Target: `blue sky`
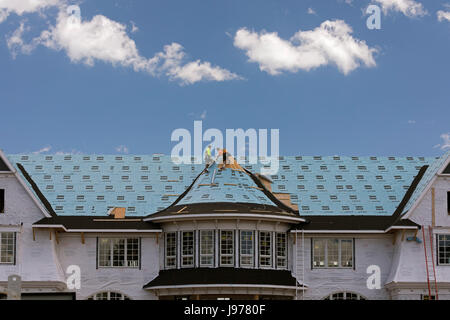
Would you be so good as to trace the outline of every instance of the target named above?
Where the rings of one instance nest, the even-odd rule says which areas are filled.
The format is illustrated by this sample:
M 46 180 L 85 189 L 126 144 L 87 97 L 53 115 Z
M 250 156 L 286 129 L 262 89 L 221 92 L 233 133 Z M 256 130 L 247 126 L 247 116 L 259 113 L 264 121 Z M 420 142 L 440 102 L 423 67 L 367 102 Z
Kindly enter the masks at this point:
M 138 1 L 134 0 L 88 1 L 40 0 L 48 6 L 26 8 L 27 0 L 10 3 L 0 3 L 0 51 L 0 74 L 1 148 L 7 153 L 35 152 L 44 149 L 51 153 L 62 152 L 107 154 L 120 152 L 137 154 L 160 153 L 169 154 L 174 144 L 170 139 L 171 132 L 179 127 L 193 130 L 193 120 L 203 120 L 203 129 L 250 128 L 280 128 L 280 153 L 284 155 L 374 155 L 423 156 L 440 155 L 450 148 L 450 92 L 449 88 L 450 8 L 445 1 L 373 0 L 382 9 L 380 30 L 368 30 L 364 10 L 372 2 L 355 0 L 293 1 L 266 0 L 262 1 Z M 321 24 L 327 21 L 349 27 L 353 30 L 334 40 L 357 44 L 362 59 L 347 53 L 354 64 L 346 70 L 342 61 L 331 58 L 334 49 L 319 41 L 323 31 Z M 123 56 L 116 53 L 117 43 L 84 48 L 82 39 L 88 32 L 105 32 L 105 22 L 117 36 L 118 24 L 123 25 L 119 40 L 126 40 Z M 66 39 L 57 24 L 67 5 L 79 4 L 84 33 Z M 292 65 L 279 59 L 278 39 L 294 53 Z M 169 60 L 164 47 L 174 43 L 181 45 L 176 52 L 185 54 L 182 59 Z M 295 43 L 291 38 L 299 31 L 304 36 L 311 36 L 312 45 Z M 249 36 L 237 44 L 238 30 L 246 30 Z M 313 49 L 313 62 L 308 62 L 302 49 Z M 277 41 L 263 44 L 261 36 L 268 34 Z M 102 27 L 92 22 L 100 14 L 104 23 Z M 160 57 L 158 68 L 152 68 L 152 57 Z M 324 54 L 325 60 L 315 66 L 318 54 Z M 175 62 L 175 67 L 162 66 L 167 61 Z M 49 39 L 42 35 L 46 30 L 51 32 Z M 20 8 L 14 5 L 21 2 L 26 6 Z M 135 44 L 135 49 L 125 46 Z

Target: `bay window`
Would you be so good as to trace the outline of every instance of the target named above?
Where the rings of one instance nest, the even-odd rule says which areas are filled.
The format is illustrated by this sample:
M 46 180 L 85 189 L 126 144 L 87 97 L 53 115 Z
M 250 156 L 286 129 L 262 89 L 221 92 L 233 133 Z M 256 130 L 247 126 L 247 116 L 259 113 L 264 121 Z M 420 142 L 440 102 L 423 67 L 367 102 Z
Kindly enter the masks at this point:
M 193 267 L 194 265 L 194 231 L 183 231 L 182 233 L 181 231 L 182 237 L 181 258 L 181 266 L 184 267 Z
M 215 245 L 214 240 L 214 231 L 212 230 L 201 230 L 199 231 L 200 235 L 200 249 L 199 247 L 200 255 L 200 266 L 204 267 L 202 266 L 212 267 L 214 262 L 214 249 Z
M 234 231 L 222 230 L 220 232 L 220 266 L 234 266 Z
M 287 266 L 287 248 L 286 241 L 287 237 L 286 233 L 276 233 L 276 260 L 277 268 L 286 268 Z
M 253 267 L 254 265 L 254 231 L 243 230 L 241 231 L 240 232 L 240 265 L 243 267 Z
M 177 236 L 176 232 L 168 232 L 170 233 L 166 233 L 165 244 L 165 258 L 166 268 L 175 268 L 177 263 L 176 259 L 177 257 Z
M 259 233 L 259 263 L 261 267 L 271 267 L 272 265 L 272 240 L 271 236 L 272 236 L 271 232 L 268 232 L 262 231 L 260 232 Z

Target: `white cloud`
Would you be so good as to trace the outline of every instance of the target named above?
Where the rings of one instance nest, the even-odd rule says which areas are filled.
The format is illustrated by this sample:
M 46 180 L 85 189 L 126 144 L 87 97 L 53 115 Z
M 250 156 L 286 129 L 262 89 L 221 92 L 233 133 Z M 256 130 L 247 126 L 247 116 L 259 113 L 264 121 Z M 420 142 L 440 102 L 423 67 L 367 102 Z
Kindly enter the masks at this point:
M 184 84 L 192 84 L 202 80 L 217 81 L 221 81 L 238 79 L 242 79 L 241 77 L 227 70 L 217 66 L 213 66 L 208 62 L 202 62 L 198 60 L 184 64 L 182 64 L 185 54 L 181 45 L 177 43 L 173 43 L 164 47 L 164 51 L 157 54 L 151 59 L 153 63 L 159 63 L 159 67 L 155 68 L 159 72 L 163 72 L 173 80 L 179 80 Z
M 450 11 L 446 11 L 440 10 L 438 12 L 437 10 L 437 15 L 438 21 L 442 21 L 445 20 L 450 21 Z
M 408 124 L 416 124 L 416 120 L 408 120 Z
M 307 11 L 308 14 L 315 15 L 316 14 L 315 10 L 310 7 L 309 7 Z
M 36 151 L 32 152 L 34 154 L 39 154 L 43 153 L 48 152 L 50 151 L 52 147 L 51 146 L 47 146 L 45 147 L 44 147 Z
M 101 15 L 96 15 L 89 21 L 83 21 L 74 15 L 69 15 L 63 8 L 58 15 L 56 24 L 43 32 L 29 44 L 24 43 L 22 39 L 23 28 L 18 30 L 16 35 L 8 39 L 11 43 L 10 48 L 15 55 L 19 52 L 29 52 L 39 44 L 54 50 L 64 51 L 73 63 L 83 63 L 92 67 L 98 61 L 109 63 L 115 66 L 131 67 L 136 71 L 146 72 L 154 76 L 165 74 L 172 80 L 177 80 L 184 84 L 191 84 L 201 81 L 224 81 L 242 78 L 227 70 L 217 66 L 212 66 L 210 62 L 198 60 L 184 63 L 185 54 L 183 47 L 177 43 L 173 43 L 164 47 L 164 52 L 160 52 L 151 58 L 146 58 L 140 54 L 133 39 L 130 38 L 126 32 L 126 26 Z
M 62 150 L 55 152 L 55 155 L 77 155 L 84 154 L 84 152 L 74 149 L 70 150 L 72 151 L 64 151 Z
M 202 120 L 206 119 L 207 111 L 208 110 L 204 110 L 200 116 L 200 117 Z
M 149 68 L 149 61 L 139 55 L 134 41 L 128 37 L 125 30 L 125 26 L 102 15 L 96 15 L 89 21 L 82 21 L 74 16 L 68 15 L 65 10 L 61 10 L 58 15 L 57 21 L 55 26 L 51 26 L 48 30 L 43 31 L 37 41 L 41 44 L 49 48 L 57 50 L 64 50 L 72 62 L 80 62 L 92 66 L 96 60 L 110 63 L 114 65 L 130 66 L 137 70 L 143 70 Z
M 443 150 L 450 149 L 450 131 L 449 133 L 445 133 L 440 136 L 443 140 L 443 143 L 438 145 L 442 151 Z
M 20 16 L 27 13 L 31 13 L 41 11 L 42 9 L 46 9 L 50 7 L 56 6 L 60 6 L 66 1 L 62 0 L 0 0 L 0 23 L 4 21 L 8 17 L 10 13 L 14 13 Z
M 115 148 L 116 152 L 128 154 L 129 152 L 129 151 L 128 147 L 124 145 L 121 145 Z
M 32 44 L 28 44 L 23 41 L 22 36 L 24 32 L 29 30 L 30 28 L 25 26 L 24 22 L 21 22 L 19 27 L 14 31 L 10 37 L 7 37 L 7 45 L 9 50 L 10 50 L 14 60 L 19 52 L 23 54 L 30 54 L 32 50 L 36 47 Z
M 277 75 L 284 71 L 295 72 L 301 69 L 308 71 L 315 68 L 331 64 L 335 64 L 342 73 L 347 74 L 357 68 L 362 64 L 368 67 L 375 67 L 376 63 L 373 56 L 378 50 L 369 48 L 365 42 L 351 37 L 352 29 L 343 20 L 327 21 L 315 29 L 307 31 L 298 31 L 290 40 L 281 39 L 276 32 L 269 33 L 264 31 L 259 33 L 243 28 L 237 31 L 234 40 L 234 45 L 246 52 L 250 62 L 258 62 L 260 70 L 265 71 L 272 75 Z
M 379 3 L 382 7 L 383 11 L 385 14 L 390 11 L 394 11 L 401 12 L 406 16 L 410 17 L 423 16 L 427 14 L 427 12 L 421 3 L 417 2 L 413 0 L 373 0 L 374 2 Z
M 132 20 L 131 23 L 131 27 L 132 25 L 131 32 L 132 33 L 137 33 L 135 32 L 139 31 L 139 29 Z

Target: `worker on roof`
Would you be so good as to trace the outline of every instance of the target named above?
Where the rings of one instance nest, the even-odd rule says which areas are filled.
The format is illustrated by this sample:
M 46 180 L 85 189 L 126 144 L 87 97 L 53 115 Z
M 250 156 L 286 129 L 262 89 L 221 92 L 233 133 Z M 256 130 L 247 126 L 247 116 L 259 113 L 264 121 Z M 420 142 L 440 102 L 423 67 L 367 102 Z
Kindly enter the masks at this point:
M 230 155 L 224 147 L 223 149 L 217 148 L 217 153 L 216 162 L 220 165 L 218 165 L 220 169 L 224 169 L 227 163 L 228 164 L 229 164 L 229 160 L 231 156 L 231 153 Z
M 207 168 L 212 164 L 213 160 L 212 156 L 211 155 L 211 145 L 210 145 L 206 148 L 205 155 L 205 160 L 206 168 Z

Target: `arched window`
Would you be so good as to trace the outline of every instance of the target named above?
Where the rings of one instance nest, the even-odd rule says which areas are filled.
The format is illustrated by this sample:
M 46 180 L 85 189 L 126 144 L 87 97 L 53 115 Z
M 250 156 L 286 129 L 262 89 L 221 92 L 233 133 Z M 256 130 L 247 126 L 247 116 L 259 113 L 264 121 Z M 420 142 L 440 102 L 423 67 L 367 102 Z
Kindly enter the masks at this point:
M 106 292 L 101 292 L 96 294 L 89 297 L 88 300 L 131 300 L 129 297 L 124 294 L 118 292 L 108 291 L 104 291 Z
M 359 294 L 351 292 L 338 292 L 330 295 L 323 299 L 326 300 L 366 300 L 366 298 Z

